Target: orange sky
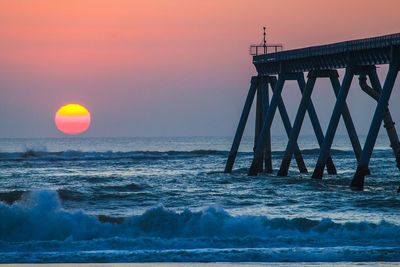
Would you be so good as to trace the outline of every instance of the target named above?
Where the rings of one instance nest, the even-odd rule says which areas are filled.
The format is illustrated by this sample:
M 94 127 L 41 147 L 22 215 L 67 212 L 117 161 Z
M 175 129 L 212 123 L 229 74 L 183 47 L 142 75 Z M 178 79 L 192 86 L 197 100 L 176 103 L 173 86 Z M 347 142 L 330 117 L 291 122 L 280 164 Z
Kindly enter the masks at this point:
M 266 24 L 271 40 L 282 42 L 288 48 L 394 32 L 400 26 L 400 2 L 396 0 L 388 1 L 365 0 L 361 1 L 349 0 L 323 1 L 308 0 L 214 1 L 171 1 L 87 0 L 58 1 L 50 0 L 12 0 L 8 1 L 2 0 L 0 4 L 0 28 L 2 59 L 11 63 L 37 67 L 43 67 L 45 71 L 68 68 L 77 70 L 76 64 L 98 68 L 123 66 L 144 67 L 164 66 L 165 62 L 172 60 L 179 64 L 184 56 L 185 60 L 199 60 L 204 64 L 209 63 L 202 57 L 210 55 L 220 57 L 231 55 L 241 44 L 243 51 L 249 42 L 258 41 L 260 26 Z
M 33 110 L 30 120 L 42 125 L 41 130 L 35 130 L 35 135 L 51 135 L 56 133 L 47 124 L 48 116 L 58 107 L 67 101 L 87 104 L 94 113 L 115 122 L 117 131 L 113 132 L 100 121 L 93 128 L 92 135 L 107 135 L 157 135 L 159 128 L 149 124 L 149 120 L 157 121 L 160 114 L 171 113 L 176 120 L 171 123 L 170 135 L 180 135 L 174 128 L 195 118 L 207 125 L 210 114 L 199 115 L 206 104 L 212 113 L 221 113 L 211 124 L 214 130 L 210 134 L 229 134 L 231 130 L 231 121 L 236 119 L 237 112 L 229 103 L 240 105 L 247 89 L 249 77 L 254 71 L 248 52 L 248 44 L 261 41 L 261 27 L 267 25 L 269 41 L 282 43 L 286 49 L 396 32 L 400 32 L 400 0 L 335 0 L 285 0 L 183 1 L 83 0 L 0 0 L 0 66 L 4 71 L 0 75 L 1 99 L 9 99 L 16 114 L 13 120 L 0 115 L 0 122 L 9 126 L 0 135 L 8 136 L 32 126 L 21 113 Z M 141 127 L 130 128 L 123 121 L 127 114 L 147 114 L 143 120 L 138 116 L 128 117 Z M 182 135 L 191 134 L 190 129 L 183 129 Z M 158 105 L 157 110 L 147 108 L 152 104 Z M 190 108 L 193 116 L 183 116 Z M 228 124 L 219 127 L 221 121 Z M 165 127 L 168 123 L 159 121 Z

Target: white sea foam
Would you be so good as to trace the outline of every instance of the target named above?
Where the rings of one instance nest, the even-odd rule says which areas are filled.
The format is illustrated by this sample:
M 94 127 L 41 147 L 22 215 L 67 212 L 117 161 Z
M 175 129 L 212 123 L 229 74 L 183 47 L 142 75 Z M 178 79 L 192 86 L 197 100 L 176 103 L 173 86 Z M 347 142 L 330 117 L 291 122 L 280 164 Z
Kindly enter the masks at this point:
M 336 223 L 328 218 L 321 220 L 273 218 L 266 216 L 233 216 L 219 207 L 210 207 L 198 212 L 187 210 L 179 213 L 160 207 L 153 208 L 140 215 L 125 218 L 122 223 L 114 224 L 100 221 L 97 217 L 78 211 L 67 211 L 62 208 L 56 191 L 33 191 L 13 205 L 0 204 L 0 261 L 11 262 L 18 256 L 21 261 L 65 261 L 65 257 L 72 261 L 96 261 L 100 258 L 113 261 L 120 259 L 139 261 L 226 261 L 276 261 L 287 260 L 291 261 L 392 260 L 400 260 L 400 226 L 382 221 L 381 223 L 358 222 Z

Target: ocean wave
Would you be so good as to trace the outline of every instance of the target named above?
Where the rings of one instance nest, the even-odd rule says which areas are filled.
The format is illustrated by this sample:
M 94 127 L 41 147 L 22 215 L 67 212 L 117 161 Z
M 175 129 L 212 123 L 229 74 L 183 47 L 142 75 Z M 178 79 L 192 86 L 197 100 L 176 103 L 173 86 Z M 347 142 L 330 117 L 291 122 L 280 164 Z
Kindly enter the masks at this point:
M 130 183 L 124 184 L 120 184 L 106 185 L 98 186 L 97 189 L 108 190 L 106 191 L 123 192 L 133 192 L 140 191 L 148 187 L 147 185 L 132 182 Z
M 130 237 L 135 238 L 142 237 L 173 238 L 258 238 L 272 240 L 289 240 L 293 242 L 297 240 L 307 240 L 311 243 L 328 243 L 337 242 L 356 243 L 360 241 L 365 242 L 392 244 L 397 244 L 400 239 L 400 226 L 383 221 L 379 223 L 359 222 L 337 223 L 329 219 L 313 220 L 305 218 L 270 218 L 266 216 L 233 216 L 221 208 L 215 207 L 208 207 L 201 211 L 194 211 L 186 210 L 177 212 L 160 207 L 152 208 L 140 215 L 126 217 L 118 224 L 103 223 L 95 216 L 86 214 L 81 211 L 69 211 L 63 210 L 57 191 L 34 191 L 27 194 L 18 202 L 11 205 L 0 204 L 0 240 L 7 241 L 48 240 L 89 240 L 101 238 L 120 237 Z
M 128 159 L 142 160 L 151 159 L 180 158 L 211 156 L 226 155 L 228 151 L 208 150 L 177 151 L 140 151 L 118 152 L 109 151 L 103 152 L 99 152 L 93 151 L 91 152 L 75 150 L 69 150 L 56 152 L 38 151 L 29 149 L 23 152 L 0 152 L 0 160 L 66 160 L 105 160 Z
M 125 152 L 111 151 L 100 152 L 96 151 L 87 151 L 71 150 L 52 152 L 29 149 L 23 152 L 0 152 L 0 160 L 4 161 L 39 160 L 59 161 L 78 160 L 119 160 L 123 159 L 144 160 L 169 159 L 198 157 L 213 156 L 221 156 L 226 157 L 229 151 L 215 150 L 202 150 L 180 151 L 170 150 L 172 151 L 129 151 Z M 354 151 L 350 150 L 331 149 L 331 155 L 352 155 Z M 319 155 L 319 148 L 301 149 L 302 154 L 307 155 Z M 285 151 L 281 150 L 276 150 L 271 153 L 276 156 L 280 156 L 284 154 Z M 390 149 L 375 149 L 375 153 L 386 153 L 390 152 Z M 247 156 L 252 156 L 254 152 L 239 152 L 238 155 Z
M 70 211 L 63 209 L 56 191 L 41 190 L 24 194 L 20 201 L 11 205 L 0 203 L 0 262 L 62 262 L 66 261 L 81 262 L 114 261 L 327 261 L 359 260 L 366 261 L 389 260 L 400 260 L 400 225 L 383 221 L 379 223 L 363 222 L 353 222 L 339 223 L 329 219 L 313 220 L 305 218 L 271 218 L 267 216 L 233 216 L 221 208 L 209 207 L 199 211 L 191 211 L 187 209 L 181 212 L 172 211 L 160 206 L 149 209 L 142 214 L 123 218 L 103 215 L 96 216 L 87 214 L 81 211 Z
M 102 263 L 113 262 L 117 263 L 148 262 L 183 262 L 187 263 L 202 262 L 255 262 L 259 263 L 264 262 L 304 262 L 298 266 L 303 266 L 305 262 L 331 262 L 374 262 L 374 265 L 367 266 L 381 266 L 383 262 L 399 262 L 399 247 L 387 247 L 383 248 L 373 247 L 361 247 L 357 246 L 349 247 L 325 247 L 321 248 L 311 247 L 271 248 L 236 248 L 220 249 L 216 248 L 196 249 L 174 249 L 162 250 L 135 249 L 125 248 L 120 250 L 115 248 L 116 245 L 125 244 L 124 240 L 113 240 L 113 246 L 107 245 L 105 250 L 93 250 L 94 242 L 82 242 L 76 248 L 76 242 L 73 249 L 67 250 L 55 251 L 54 247 L 60 246 L 55 242 L 49 242 L 45 244 L 29 243 L 30 249 L 24 250 L 23 245 L 14 246 L 15 252 L 0 252 L 0 262 L 5 263 L 91 263 Z M 34 249 L 38 246 L 43 246 L 40 250 Z M 50 251 L 47 251 L 49 247 L 54 248 Z
M 332 155 L 344 155 L 353 154 L 353 152 L 350 148 L 350 150 L 336 149 L 332 149 L 330 150 Z M 308 149 L 301 149 L 302 154 L 307 155 L 318 155 L 320 153 L 320 149 L 318 148 L 312 148 Z
M 145 190 L 151 187 L 147 186 L 149 185 L 136 183 L 130 182 L 132 183 L 120 184 L 116 184 L 96 186 L 92 188 L 97 191 L 96 195 L 91 192 L 86 192 L 75 189 L 61 188 L 56 190 L 58 196 L 61 201 L 92 201 L 109 199 L 116 198 L 126 198 L 126 193 L 137 193 Z M 31 191 L 17 190 L 12 191 L 6 191 L 0 192 L 0 203 L 3 202 L 8 204 L 12 204 L 20 201 L 23 197 L 32 193 Z

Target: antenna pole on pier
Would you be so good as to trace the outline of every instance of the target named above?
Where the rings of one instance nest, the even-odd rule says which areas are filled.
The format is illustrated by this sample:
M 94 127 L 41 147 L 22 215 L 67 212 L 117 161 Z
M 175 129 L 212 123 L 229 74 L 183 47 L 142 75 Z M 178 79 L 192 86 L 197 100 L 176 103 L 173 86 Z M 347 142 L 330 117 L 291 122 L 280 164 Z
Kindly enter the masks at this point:
M 267 54 L 267 49 L 266 34 L 266 27 L 263 27 L 263 40 L 264 54 Z

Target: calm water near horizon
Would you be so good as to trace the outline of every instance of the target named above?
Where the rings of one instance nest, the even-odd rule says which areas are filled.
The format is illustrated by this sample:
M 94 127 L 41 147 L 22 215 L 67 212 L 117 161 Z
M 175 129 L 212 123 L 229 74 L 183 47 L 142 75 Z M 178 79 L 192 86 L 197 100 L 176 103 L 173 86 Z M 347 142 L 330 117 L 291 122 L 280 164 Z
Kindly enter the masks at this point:
M 395 192 L 400 184 L 400 176 L 386 136 L 379 137 L 370 166 L 372 174 L 366 178 L 366 186 L 364 192 L 352 192 L 348 187 L 357 165 L 347 136 L 338 136 L 334 142 L 333 159 L 339 175 L 325 176 L 321 182 L 309 178 L 319 153 L 314 136 L 302 136 L 299 141 L 310 174 L 300 175 L 293 161 L 288 178 L 264 174 L 249 178 L 246 173 L 252 158 L 253 140 L 250 136 L 244 139 L 232 174 L 223 174 L 224 166 L 233 137 L 73 138 L 0 139 L 0 263 L 109 262 L 304 262 L 343 262 L 364 261 L 369 262 L 400 261 L 400 194 Z M 287 139 L 279 136 L 273 138 L 273 166 L 276 174 Z

